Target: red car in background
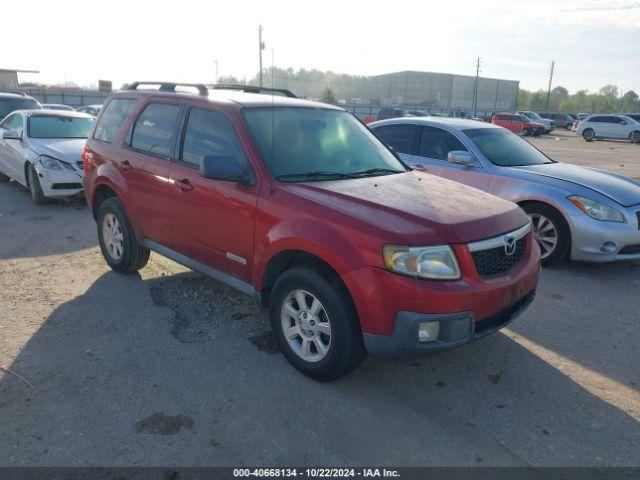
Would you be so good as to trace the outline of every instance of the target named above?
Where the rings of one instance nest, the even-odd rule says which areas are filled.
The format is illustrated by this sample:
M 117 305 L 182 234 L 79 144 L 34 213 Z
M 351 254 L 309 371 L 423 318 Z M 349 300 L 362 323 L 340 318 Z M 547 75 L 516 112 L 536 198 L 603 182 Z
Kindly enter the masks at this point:
M 532 135 L 537 136 L 544 132 L 544 126 L 541 124 L 532 122 L 524 116 L 510 113 L 497 113 L 492 116 L 492 123 L 503 127 L 519 135 Z

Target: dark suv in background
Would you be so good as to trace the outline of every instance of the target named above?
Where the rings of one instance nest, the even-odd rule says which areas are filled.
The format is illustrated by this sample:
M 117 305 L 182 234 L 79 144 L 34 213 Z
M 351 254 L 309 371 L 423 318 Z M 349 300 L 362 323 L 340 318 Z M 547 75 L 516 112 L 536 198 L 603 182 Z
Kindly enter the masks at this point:
M 25 94 L 17 93 L 0 93 L 0 121 L 10 113 L 16 110 L 24 110 L 43 109 L 42 105 L 34 98 Z
M 570 130 L 573 124 L 574 120 L 571 116 L 565 113 L 543 112 L 539 112 L 539 115 L 543 118 L 549 119 L 553 121 L 558 128 L 562 128 Z

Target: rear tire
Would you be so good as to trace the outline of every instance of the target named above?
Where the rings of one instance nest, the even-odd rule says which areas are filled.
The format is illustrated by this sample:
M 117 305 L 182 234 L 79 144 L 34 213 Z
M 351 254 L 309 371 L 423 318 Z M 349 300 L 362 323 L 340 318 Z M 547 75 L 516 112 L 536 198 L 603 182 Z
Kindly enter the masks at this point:
M 586 129 L 582 132 L 582 136 L 585 141 L 589 142 L 593 141 L 595 137 L 595 133 L 593 129 L 589 128 L 587 129 Z
M 639 144 L 640 142 L 640 131 L 636 130 L 631 133 L 629 137 L 631 143 L 635 144 Z
M 343 376 L 355 369 L 366 355 L 359 321 L 349 294 L 339 281 L 334 272 L 320 265 L 308 265 L 293 268 L 283 273 L 278 279 L 273 287 L 270 302 L 270 315 L 272 328 L 282 351 L 289 362 L 302 373 L 319 381 L 331 381 Z
M 544 266 L 550 266 L 555 265 L 563 261 L 568 255 L 571 243 L 571 235 L 569 227 L 566 221 L 560 212 L 549 205 L 541 203 L 532 203 L 522 207 L 529 216 L 532 222 L 532 226 L 534 234 L 533 237 L 540 247 L 541 253 L 541 264 Z
M 29 190 L 31 198 L 34 204 L 41 205 L 47 203 L 48 199 L 44 196 L 39 179 L 38 175 L 33 165 L 29 164 L 27 168 L 28 182 Z
M 116 198 L 109 198 L 100 205 L 97 217 L 97 223 L 98 237 L 102 254 L 109 266 L 117 272 L 127 274 L 133 273 L 144 267 L 148 261 L 150 254 L 149 249 L 140 246 L 120 200 Z

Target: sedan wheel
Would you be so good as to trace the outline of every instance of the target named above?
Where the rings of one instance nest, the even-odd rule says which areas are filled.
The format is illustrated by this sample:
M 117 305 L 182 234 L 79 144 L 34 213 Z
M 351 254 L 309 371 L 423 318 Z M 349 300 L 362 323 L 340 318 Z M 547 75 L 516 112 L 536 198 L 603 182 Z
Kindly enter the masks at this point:
M 326 356 L 331 346 L 331 324 L 324 306 L 315 296 L 306 290 L 296 289 L 288 294 L 282 305 L 281 312 L 281 321 L 282 331 L 289 346 L 300 358 L 308 362 L 318 362 Z
M 552 255 L 556 248 L 558 241 L 558 233 L 557 228 L 550 219 L 540 214 L 531 214 L 530 217 L 532 222 L 533 236 L 536 241 L 539 245 L 541 250 L 541 259 L 543 260 Z
M 591 129 L 587 129 L 583 131 L 582 135 L 584 140 L 588 142 L 594 141 L 593 140 L 595 136 L 594 131 Z
M 630 136 L 630 141 L 635 144 L 636 144 L 640 143 L 640 131 L 634 131 Z

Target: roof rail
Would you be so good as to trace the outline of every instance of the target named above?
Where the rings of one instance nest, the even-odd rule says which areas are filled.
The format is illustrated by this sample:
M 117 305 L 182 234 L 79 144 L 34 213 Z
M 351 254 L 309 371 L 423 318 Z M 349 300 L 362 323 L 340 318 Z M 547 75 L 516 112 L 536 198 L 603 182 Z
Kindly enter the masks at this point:
M 287 97 L 294 98 L 299 98 L 293 93 L 287 89 L 281 89 L 264 87 L 251 85 L 241 84 L 222 84 L 218 83 L 220 84 L 215 84 L 208 86 L 212 89 L 221 90 L 234 90 L 241 91 L 246 93 L 267 94 L 279 94 Z
M 201 96 L 208 96 L 208 88 L 203 84 L 181 83 L 171 82 L 149 81 L 138 81 L 130 83 L 125 90 L 136 90 L 142 85 L 159 85 L 158 91 L 167 92 L 176 92 L 176 87 L 180 86 L 191 87 L 196 88 Z

